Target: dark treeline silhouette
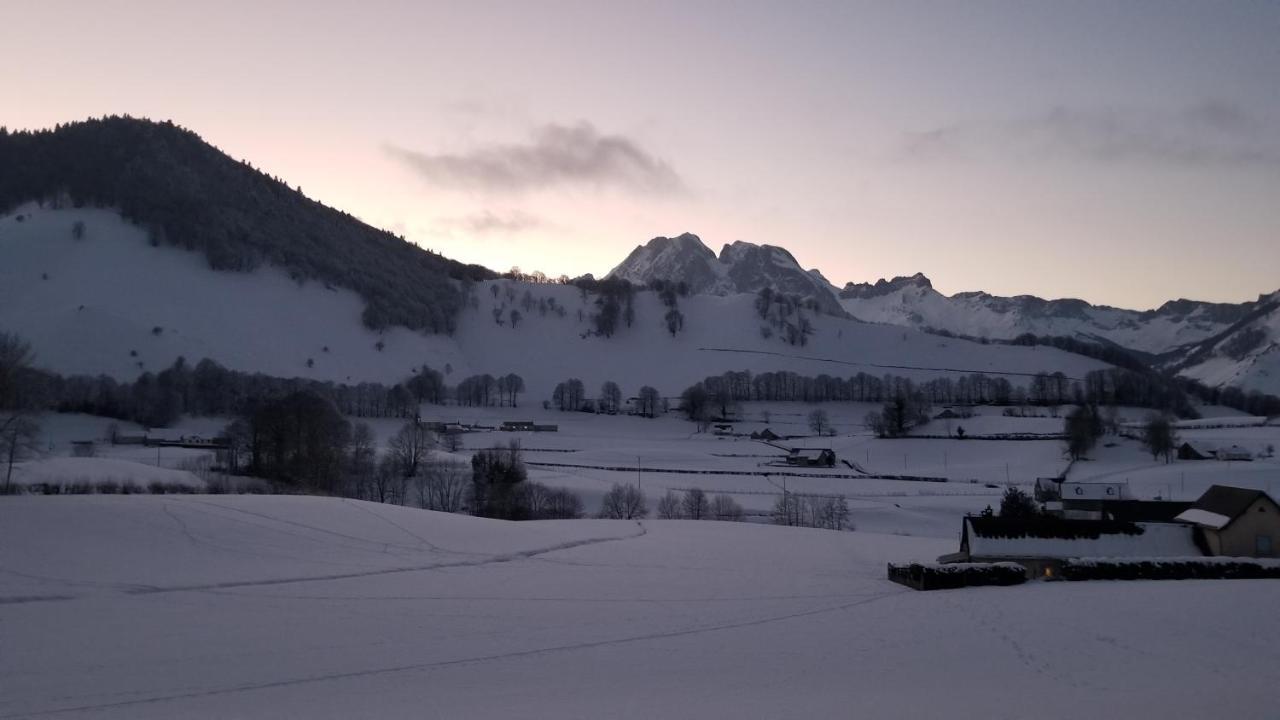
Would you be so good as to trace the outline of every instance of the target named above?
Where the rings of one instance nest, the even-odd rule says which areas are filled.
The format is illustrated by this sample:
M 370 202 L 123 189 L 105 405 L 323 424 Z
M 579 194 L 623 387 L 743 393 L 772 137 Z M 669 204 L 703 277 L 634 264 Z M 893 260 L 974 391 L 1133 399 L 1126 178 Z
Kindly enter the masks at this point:
M 1196 412 L 1181 385 L 1157 373 L 1119 368 L 1108 368 L 1087 373 L 1082 382 L 1060 372 L 1035 374 L 1023 385 L 1016 385 L 1007 378 L 979 373 L 934 378 L 922 382 L 891 374 L 877 376 L 862 372 L 846 377 L 828 375 L 808 376 L 788 371 L 753 373 L 749 371 L 732 371 L 709 377 L 697 384 L 706 395 L 709 404 L 723 417 L 729 404 L 750 401 L 847 402 L 882 402 L 904 396 L 917 396 L 930 404 L 1015 405 L 1054 406 L 1068 404 L 1119 405 L 1146 407 L 1187 417 L 1196 417 Z M 1274 397 L 1228 389 L 1211 393 L 1205 398 L 1218 403 L 1227 399 L 1265 415 L 1280 406 Z
M 153 243 L 179 246 L 203 253 L 214 270 L 248 271 L 267 262 L 285 269 L 298 281 L 312 279 L 353 290 L 365 299 L 364 323 L 375 330 L 394 325 L 433 332 L 452 332 L 465 297 L 457 282 L 492 278 L 496 274 L 480 266 L 462 264 L 425 250 L 390 233 L 370 227 L 350 215 L 307 198 L 301 192 L 243 162 L 237 162 L 186 129 L 177 126 L 126 117 L 110 117 L 57 126 L 54 130 L 11 132 L 0 128 L 0 213 L 28 201 L 114 208 L 149 232 Z
M 1210 388 L 1197 381 L 1178 377 L 1177 382 L 1187 393 L 1200 399 L 1206 403 L 1225 406 L 1253 415 L 1271 417 L 1280 416 L 1280 397 L 1256 391 L 1245 391 L 1237 387 Z
M 948 377 L 917 383 L 908 378 L 891 374 L 877 376 L 863 372 L 847 377 L 826 375 L 808 376 L 788 371 L 776 371 L 753 374 L 749 371 L 730 371 L 717 376 L 711 376 L 698 383 L 714 398 L 722 398 L 729 402 L 762 401 L 837 402 L 881 402 L 902 392 L 922 392 L 934 403 L 1006 404 L 1024 399 L 1006 378 L 974 374 L 953 379 Z
M 63 376 L 33 369 L 26 385 L 36 405 L 61 412 L 79 412 L 136 422 L 147 427 L 167 427 L 181 415 L 212 416 L 242 415 L 256 408 L 255 402 L 305 391 L 326 399 L 343 416 L 414 418 L 421 403 L 443 404 L 453 397 L 461 405 L 514 405 L 525 384 L 519 375 L 510 374 L 496 378 L 487 374 L 466 378 L 450 391 L 439 372 L 423 365 L 407 382 L 389 385 L 371 382 L 347 384 L 301 378 L 285 378 L 230 370 L 207 358 L 192 366 L 181 357 L 169 368 L 158 373 L 145 372 L 133 381 L 121 382 L 107 376 Z

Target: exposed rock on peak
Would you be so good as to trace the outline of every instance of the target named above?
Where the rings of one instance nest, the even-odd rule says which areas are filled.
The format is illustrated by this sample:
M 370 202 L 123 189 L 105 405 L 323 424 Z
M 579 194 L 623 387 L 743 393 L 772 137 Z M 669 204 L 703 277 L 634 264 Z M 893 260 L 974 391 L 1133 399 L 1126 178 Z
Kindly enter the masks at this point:
M 687 283 L 692 292 L 717 294 L 754 293 L 766 287 L 776 291 L 816 301 L 824 313 L 843 315 L 835 290 L 818 272 L 804 270 L 789 251 L 777 246 L 739 241 L 724 245 L 718 257 L 695 235 L 687 233 L 675 238 L 658 237 L 635 249 L 609 276 L 625 279 L 638 284 L 647 284 L 658 279 Z

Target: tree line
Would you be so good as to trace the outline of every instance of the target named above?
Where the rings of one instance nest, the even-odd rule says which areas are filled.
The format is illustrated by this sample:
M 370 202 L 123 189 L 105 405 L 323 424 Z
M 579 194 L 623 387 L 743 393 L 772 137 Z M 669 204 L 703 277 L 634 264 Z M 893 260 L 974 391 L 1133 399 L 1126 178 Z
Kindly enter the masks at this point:
M 29 405 L 61 412 L 79 412 L 135 422 L 146 427 L 168 427 L 182 415 L 225 416 L 241 414 L 263 398 L 273 398 L 304 391 L 326 398 L 341 415 L 365 418 L 415 418 L 421 403 L 443 404 L 451 398 L 463 405 L 517 405 L 525 386 L 522 377 L 513 373 L 501 376 L 476 375 L 465 378 L 451 389 L 440 372 L 425 365 L 415 370 L 406 382 L 391 384 L 368 382 L 349 384 L 300 378 L 287 378 L 230 370 L 207 358 L 192 366 L 181 356 L 170 367 L 157 373 L 145 372 L 132 381 L 118 381 L 106 375 L 65 377 L 45 370 L 29 370 L 22 388 Z

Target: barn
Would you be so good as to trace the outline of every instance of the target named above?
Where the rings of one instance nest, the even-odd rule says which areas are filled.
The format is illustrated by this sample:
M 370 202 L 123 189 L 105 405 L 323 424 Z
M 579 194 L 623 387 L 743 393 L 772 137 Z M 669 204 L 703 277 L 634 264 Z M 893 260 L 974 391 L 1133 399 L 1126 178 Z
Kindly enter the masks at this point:
M 830 449 L 820 448 L 793 448 L 787 456 L 787 464 L 796 466 L 817 467 L 830 467 L 834 466 L 836 459 L 834 451 Z

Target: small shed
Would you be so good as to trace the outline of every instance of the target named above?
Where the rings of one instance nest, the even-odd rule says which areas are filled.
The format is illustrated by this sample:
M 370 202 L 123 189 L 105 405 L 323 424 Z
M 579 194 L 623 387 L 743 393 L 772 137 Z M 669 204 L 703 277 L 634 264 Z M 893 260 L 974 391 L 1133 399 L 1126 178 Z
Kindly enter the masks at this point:
M 830 467 L 834 466 L 836 459 L 834 451 L 830 449 L 818 448 L 796 448 L 791 450 L 787 457 L 787 461 L 789 465 L 813 467 Z
M 733 434 L 734 429 L 732 424 L 724 423 L 718 423 L 713 426 L 715 435 L 728 436 Z
M 1277 557 L 1277 545 L 1280 540 L 1280 506 L 1266 492 L 1229 486 L 1213 485 L 1190 508 L 1177 516 L 1177 520 L 1195 526 L 1202 532 L 1209 552 L 1214 555 L 1241 557 Z

